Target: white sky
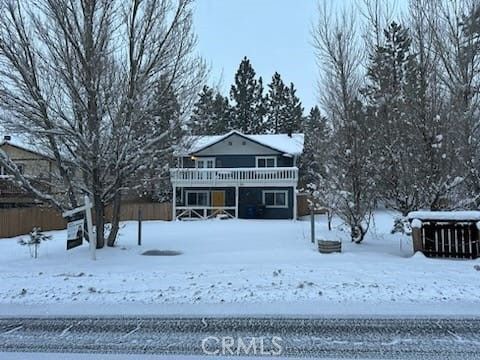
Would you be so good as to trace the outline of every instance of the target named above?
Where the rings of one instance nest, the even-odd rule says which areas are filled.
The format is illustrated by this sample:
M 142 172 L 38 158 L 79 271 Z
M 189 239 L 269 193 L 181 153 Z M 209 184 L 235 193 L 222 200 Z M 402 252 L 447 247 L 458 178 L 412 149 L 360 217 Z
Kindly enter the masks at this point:
M 297 89 L 297 94 L 302 101 L 307 114 L 310 107 L 317 103 L 318 94 L 316 85 L 318 74 L 310 33 L 311 27 L 317 16 L 317 0 L 196 0 L 195 27 L 198 38 L 198 50 L 211 67 L 210 83 L 215 84 L 221 81 L 222 89 L 227 96 L 234 77 L 234 75 L 243 56 L 248 56 L 256 72 L 263 77 L 265 86 L 269 83 L 274 72 L 279 72 L 286 83 L 293 82 Z M 335 5 L 352 7 L 362 0 L 339 0 Z M 396 3 L 405 3 L 407 0 L 397 0 Z

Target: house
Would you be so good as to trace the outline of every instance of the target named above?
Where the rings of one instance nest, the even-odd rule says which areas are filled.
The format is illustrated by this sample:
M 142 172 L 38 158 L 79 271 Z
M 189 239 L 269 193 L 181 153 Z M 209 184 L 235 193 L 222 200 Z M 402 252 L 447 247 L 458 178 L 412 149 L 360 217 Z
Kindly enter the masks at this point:
M 185 217 L 206 218 L 219 216 L 237 218 L 293 219 L 297 217 L 297 209 L 298 159 L 303 151 L 304 135 L 300 134 L 247 135 L 238 131 L 232 131 L 224 135 L 191 137 L 176 150 L 177 168 L 171 170 L 171 181 L 173 189 L 173 219 L 180 219 Z
M 18 140 L 13 140 L 11 136 L 4 136 L 0 143 L 0 150 L 4 151 L 14 162 L 22 173 L 31 179 L 32 183 L 38 188 L 50 192 L 51 183 L 53 172 L 55 168 L 55 162 L 52 158 L 26 143 Z M 11 181 L 12 175 L 8 173 L 4 167 L 0 166 L 0 208 L 23 207 L 33 206 L 40 204 L 31 195 L 25 192 L 22 188 Z

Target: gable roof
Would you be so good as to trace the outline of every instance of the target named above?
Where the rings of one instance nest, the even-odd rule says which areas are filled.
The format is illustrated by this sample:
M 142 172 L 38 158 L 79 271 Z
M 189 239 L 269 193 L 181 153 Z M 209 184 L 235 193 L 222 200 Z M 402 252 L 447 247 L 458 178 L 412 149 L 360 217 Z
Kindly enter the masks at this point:
M 14 139 L 13 135 L 11 140 L 5 140 L 4 138 L 0 139 L 0 148 L 4 145 L 9 145 L 11 146 L 19 149 L 36 155 L 53 161 L 53 157 L 38 149 L 38 147 L 20 139 L 19 137 L 15 137 Z
M 184 144 L 179 147 L 176 152 L 177 155 L 190 155 L 201 151 L 224 140 L 233 135 L 237 135 L 246 139 L 284 154 L 296 156 L 301 155 L 303 151 L 304 141 L 304 134 L 296 133 L 290 136 L 286 134 L 272 134 L 250 135 L 244 134 L 236 130 L 234 130 L 222 135 L 191 136 L 184 140 Z

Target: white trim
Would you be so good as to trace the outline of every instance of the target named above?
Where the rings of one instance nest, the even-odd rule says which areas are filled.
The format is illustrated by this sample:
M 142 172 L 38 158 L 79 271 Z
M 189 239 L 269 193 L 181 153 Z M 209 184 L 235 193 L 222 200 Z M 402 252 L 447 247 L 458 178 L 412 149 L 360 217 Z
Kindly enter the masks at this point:
M 237 185 L 235 188 L 235 218 L 238 218 L 239 202 L 239 188 Z
M 265 206 L 267 208 L 288 208 L 288 190 L 262 190 L 262 202 Z M 265 201 L 265 194 L 267 193 L 273 193 L 274 195 L 274 201 L 275 203 L 277 193 L 283 193 L 285 196 L 285 205 L 267 205 Z
M 298 202 L 297 197 L 297 191 L 296 187 L 297 186 L 293 187 L 293 220 L 296 221 L 297 219 L 298 214 L 297 213 Z
M 274 161 L 274 166 L 272 167 L 277 167 L 277 156 L 256 156 L 255 159 L 255 164 L 256 168 L 272 168 L 267 166 L 263 167 L 259 167 L 258 162 L 260 159 L 264 159 L 265 161 L 265 165 L 267 164 L 267 160 L 269 159 L 273 159 Z
M 294 167 L 278 167 L 274 168 L 213 168 L 215 169 L 194 168 L 170 169 L 170 179 L 173 185 L 180 187 L 233 187 L 237 186 L 244 187 L 254 186 L 263 187 L 288 187 L 297 186 L 298 180 L 298 168 Z
M 210 194 L 211 196 L 210 191 L 204 190 L 186 190 L 185 193 L 185 203 L 187 207 L 209 207 L 211 203 Z M 194 194 L 202 193 L 207 194 L 207 205 L 189 204 L 188 199 L 189 201 L 189 194 L 191 193 L 196 193 Z M 197 201 L 198 199 L 198 194 L 197 196 Z
M 195 157 L 195 168 L 199 168 L 198 166 L 198 162 L 201 161 L 205 162 L 212 161 L 213 163 L 213 167 L 211 168 L 216 168 L 216 158 L 214 157 Z M 209 167 L 201 167 L 201 169 L 206 169 Z

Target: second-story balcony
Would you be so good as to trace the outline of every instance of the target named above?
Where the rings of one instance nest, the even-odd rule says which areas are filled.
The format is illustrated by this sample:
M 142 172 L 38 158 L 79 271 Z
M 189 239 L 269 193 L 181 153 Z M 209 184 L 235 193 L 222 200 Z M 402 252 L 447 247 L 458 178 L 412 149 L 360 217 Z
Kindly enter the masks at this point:
M 270 168 L 181 168 L 171 169 L 171 181 L 174 187 L 205 187 L 250 186 L 296 186 L 298 181 L 298 168 L 294 167 L 274 167 Z

